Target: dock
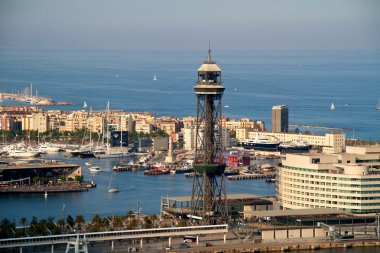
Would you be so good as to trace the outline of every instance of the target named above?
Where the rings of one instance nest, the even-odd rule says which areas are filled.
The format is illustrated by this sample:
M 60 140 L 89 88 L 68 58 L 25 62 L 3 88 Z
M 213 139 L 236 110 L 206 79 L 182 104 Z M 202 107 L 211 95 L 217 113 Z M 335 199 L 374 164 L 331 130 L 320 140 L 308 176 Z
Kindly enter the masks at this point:
M 47 184 L 40 184 L 34 185 L 36 184 L 15 185 L 10 187 L 1 187 L 0 192 L 0 194 L 13 194 L 17 193 L 22 194 L 28 193 L 26 194 L 35 193 L 52 193 L 75 192 L 79 192 L 88 191 L 88 189 L 92 187 L 91 185 L 86 182 L 81 183 L 73 182 L 63 182 L 65 183 Z
M 241 180 L 258 179 L 272 179 L 276 177 L 275 173 L 271 174 L 243 174 L 228 176 L 227 177 L 228 180 Z

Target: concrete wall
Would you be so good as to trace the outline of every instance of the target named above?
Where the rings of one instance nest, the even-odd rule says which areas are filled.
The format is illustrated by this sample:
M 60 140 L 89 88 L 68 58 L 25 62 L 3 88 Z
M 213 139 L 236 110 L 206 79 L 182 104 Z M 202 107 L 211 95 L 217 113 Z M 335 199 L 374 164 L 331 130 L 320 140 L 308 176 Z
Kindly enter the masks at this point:
M 295 229 L 291 229 L 265 230 L 262 231 L 262 239 L 265 240 L 281 239 L 296 238 L 307 238 L 320 237 L 324 237 L 325 235 L 323 229 L 319 228 L 299 228 Z M 314 232 L 312 231 L 315 230 Z

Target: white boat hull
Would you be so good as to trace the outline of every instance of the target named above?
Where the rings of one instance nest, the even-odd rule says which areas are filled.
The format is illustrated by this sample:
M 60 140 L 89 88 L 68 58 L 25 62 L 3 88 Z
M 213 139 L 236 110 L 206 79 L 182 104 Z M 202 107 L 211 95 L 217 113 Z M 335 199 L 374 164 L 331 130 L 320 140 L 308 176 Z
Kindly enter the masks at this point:
M 112 158 L 120 158 L 134 156 L 134 154 L 132 153 L 111 153 L 109 154 L 96 154 L 95 157 L 99 159 Z

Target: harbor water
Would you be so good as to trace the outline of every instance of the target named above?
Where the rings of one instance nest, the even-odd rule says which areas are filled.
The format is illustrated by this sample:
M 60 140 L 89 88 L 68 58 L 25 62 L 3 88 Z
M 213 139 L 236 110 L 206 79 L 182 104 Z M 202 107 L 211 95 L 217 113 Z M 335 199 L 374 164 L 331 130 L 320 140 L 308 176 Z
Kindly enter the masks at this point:
M 62 152 L 55 155 L 45 155 L 41 158 L 68 161 L 82 166 L 83 172 L 84 180 L 89 181 L 94 180 L 98 186 L 86 192 L 62 193 L 49 193 L 46 199 L 43 193 L 39 194 L 16 194 L 0 195 L 0 219 L 7 218 L 14 220 L 18 223 L 21 217 L 25 217 L 29 219 L 34 215 L 39 218 L 46 218 L 51 216 L 57 219 L 70 214 L 74 216 L 81 214 L 88 220 L 97 213 L 102 216 L 111 215 L 125 215 L 129 210 L 137 211 L 137 202 L 139 202 L 142 212 L 148 214 L 158 214 L 160 210 L 160 200 L 161 196 L 187 196 L 191 195 L 192 187 L 192 177 L 187 177 L 183 174 L 171 174 L 155 176 L 148 176 L 144 175 L 143 171 L 131 172 L 120 172 L 114 173 L 111 183 L 119 188 L 121 192 L 115 193 L 108 193 L 108 189 L 113 167 L 118 163 L 118 159 L 80 159 L 72 157 L 65 157 L 66 153 Z M 250 180 L 232 181 L 226 180 L 227 193 L 246 193 L 255 194 L 261 196 L 275 196 L 275 188 L 274 184 L 265 182 L 264 178 L 259 180 Z M 84 162 L 90 162 L 92 166 L 99 166 L 102 171 L 95 174 L 90 172 Z
M 269 129 L 271 128 L 271 107 L 277 104 L 287 104 L 289 108 L 289 120 L 291 124 L 299 124 L 348 128 L 354 128 L 356 131 L 347 131 L 347 137 L 352 138 L 376 140 L 380 141 L 380 110 L 375 109 L 380 98 L 380 51 L 357 50 L 287 51 L 222 51 L 215 48 L 212 52 L 213 58 L 222 69 L 222 82 L 226 89 L 223 98 L 223 114 L 229 117 L 237 118 L 246 117 L 264 121 Z M 47 109 L 74 110 L 82 109 L 84 101 L 95 110 L 105 110 L 108 99 L 111 109 L 123 109 L 129 111 L 145 111 L 152 112 L 159 116 L 163 115 L 180 117 L 196 115 L 196 100 L 193 88 L 197 79 L 196 71 L 206 57 L 207 49 L 203 51 L 144 51 L 90 50 L 18 49 L 0 48 L 0 91 L 9 92 L 23 91 L 33 83 L 33 94 L 38 90 L 38 95 L 52 98 L 57 101 L 71 101 L 75 105 L 43 107 Z M 1 105 L 14 104 L 14 101 L 5 100 Z M 336 110 L 331 111 L 329 106 L 333 102 Z M 155 74 L 157 81 L 153 80 Z

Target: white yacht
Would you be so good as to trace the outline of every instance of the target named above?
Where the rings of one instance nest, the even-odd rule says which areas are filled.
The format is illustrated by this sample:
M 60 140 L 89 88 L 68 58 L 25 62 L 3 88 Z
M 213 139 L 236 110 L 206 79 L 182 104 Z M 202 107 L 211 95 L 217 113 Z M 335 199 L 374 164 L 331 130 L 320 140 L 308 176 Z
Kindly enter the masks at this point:
M 41 152 L 23 143 L 19 143 L 15 145 L 13 144 L 9 145 L 3 148 L 3 152 L 7 153 L 9 157 L 20 158 L 26 158 L 39 156 L 41 153 Z
M 38 149 L 41 153 L 53 153 L 58 152 L 62 149 L 59 147 L 51 145 L 53 144 L 47 143 L 41 143 L 43 144 L 39 144 Z
M 96 173 L 101 171 L 99 167 L 97 166 L 92 166 L 94 167 L 90 167 L 89 169 L 91 173 Z

